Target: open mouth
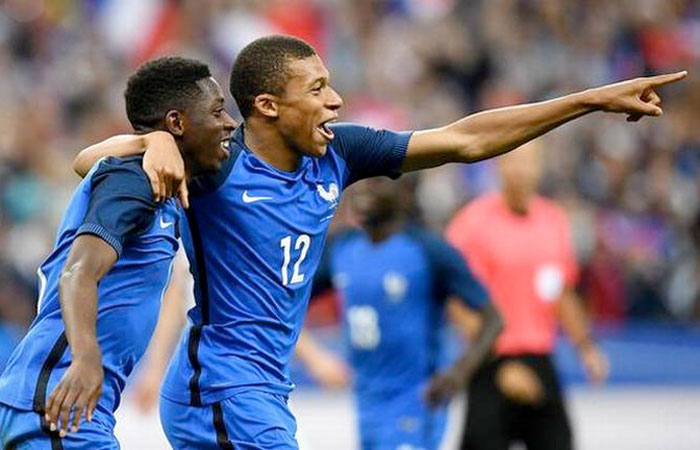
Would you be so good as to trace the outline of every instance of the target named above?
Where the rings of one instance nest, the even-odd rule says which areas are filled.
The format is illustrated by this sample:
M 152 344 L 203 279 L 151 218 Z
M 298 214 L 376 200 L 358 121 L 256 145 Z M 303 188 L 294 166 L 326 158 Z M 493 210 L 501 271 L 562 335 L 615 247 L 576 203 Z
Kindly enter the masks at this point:
M 221 150 L 225 153 L 225 157 L 228 158 L 230 152 L 229 150 L 230 140 L 231 139 L 227 138 L 220 141 L 220 146 Z
M 337 120 L 335 119 L 337 118 L 331 118 L 333 119 L 326 120 L 316 127 L 319 132 L 326 140 L 331 141 L 334 137 L 334 132 L 330 129 L 329 125 Z

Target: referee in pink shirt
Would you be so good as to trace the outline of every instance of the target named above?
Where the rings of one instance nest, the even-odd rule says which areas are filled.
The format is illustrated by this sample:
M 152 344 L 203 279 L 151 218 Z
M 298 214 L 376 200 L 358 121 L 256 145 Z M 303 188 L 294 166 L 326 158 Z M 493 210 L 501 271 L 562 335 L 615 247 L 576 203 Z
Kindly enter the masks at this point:
M 481 196 L 458 212 L 446 229 L 447 240 L 462 252 L 472 268 L 488 288 L 494 303 L 500 310 L 505 326 L 495 345 L 495 357 L 475 374 L 469 385 L 466 427 L 461 448 L 472 450 L 507 450 L 512 442 L 522 441 L 529 450 L 564 450 L 573 448 L 571 428 L 566 413 L 559 383 L 550 356 L 554 348 L 557 322 L 561 325 L 577 349 L 591 381 L 602 382 L 607 375 L 607 361 L 591 337 L 587 320 L 574 291 L 578 270 L 572 246 L 569 222 L 561 207 L 536 194 L 541 172 L 539 141 L 527 145 L 528 149 L 520 149 L 498 158 L 502 191 Z

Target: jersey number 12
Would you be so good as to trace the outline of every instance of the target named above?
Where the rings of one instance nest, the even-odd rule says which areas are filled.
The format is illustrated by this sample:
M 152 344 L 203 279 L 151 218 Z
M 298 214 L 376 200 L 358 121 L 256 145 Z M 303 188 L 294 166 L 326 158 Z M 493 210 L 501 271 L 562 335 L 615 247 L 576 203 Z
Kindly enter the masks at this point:
M 306 257 L 311 241 L 310 236 L 303 234 L 296 239 L 294 247 L 295 250 L 300 251 L 299 255 L 293 266 L 293 272 L 290 281 L 288 270 L 291 258 L 292 242 L 292 236 L 287 236 L 280 240 L 280 246 L 283 250 L 283 262 L 281 270 L 282 280 L 282 284 L 285 286 L 303 282 L 305 277 L 304 274 L 299 272 L 300 265 Z

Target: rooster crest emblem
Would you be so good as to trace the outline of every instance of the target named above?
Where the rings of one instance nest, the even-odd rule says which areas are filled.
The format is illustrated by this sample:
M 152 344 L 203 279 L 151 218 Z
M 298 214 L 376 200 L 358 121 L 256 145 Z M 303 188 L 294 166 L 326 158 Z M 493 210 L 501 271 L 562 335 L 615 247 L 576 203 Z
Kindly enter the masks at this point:
M 339 194 L 339 189 L 336 183 L 331 183 L 326 191 L 323 185 L 319 184 L 317 186 L 317 191 L 320 196 L 325 200 L 332 204 L 330 206 L 336 206 L 338 202 Z

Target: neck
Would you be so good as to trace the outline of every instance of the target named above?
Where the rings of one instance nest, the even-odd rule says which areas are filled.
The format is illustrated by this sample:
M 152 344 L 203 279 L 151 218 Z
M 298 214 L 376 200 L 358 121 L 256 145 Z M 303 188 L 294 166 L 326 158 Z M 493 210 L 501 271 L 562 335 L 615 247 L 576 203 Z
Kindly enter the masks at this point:
M 300 163 L 301 159 L 301 155 L 296 151 L 290 147 L 278 129 L 268 124 L 265 119 L 261 119 L 256 117 L 246 118 L 245 125 L 244 142 L 247 147 L 258 157 L 267 163 L 278 169 L 289 172 L 296 170 Z
M 404 226 L 404 220 L 400 217 L 395 216 L 390 219 L 371 224 L 365 225 L 365 230 L 369 236 L 371 241 L 374 243 L 382 242 L 394 234 Z
M 517 215 L 524 216 L 528 214 L 531 201 L 531 198 L 524 198 L 507 192 L 503 192 L 503 197 L 506 204 L 511 211 Z

